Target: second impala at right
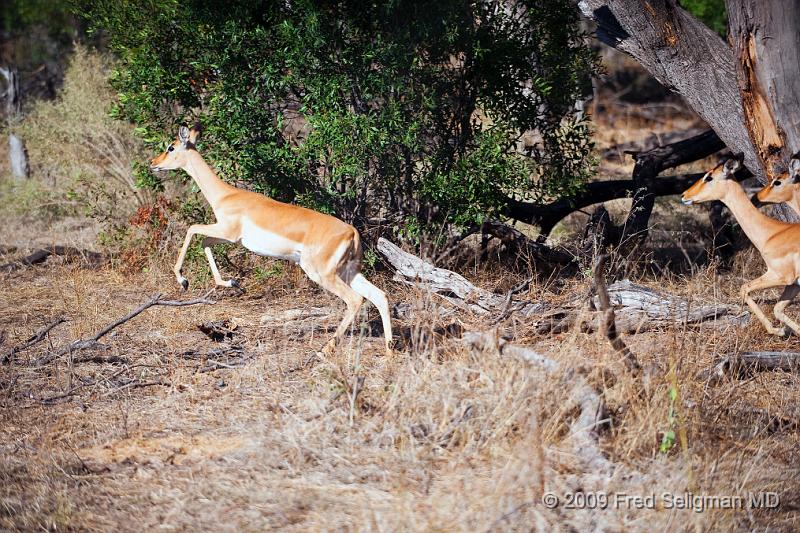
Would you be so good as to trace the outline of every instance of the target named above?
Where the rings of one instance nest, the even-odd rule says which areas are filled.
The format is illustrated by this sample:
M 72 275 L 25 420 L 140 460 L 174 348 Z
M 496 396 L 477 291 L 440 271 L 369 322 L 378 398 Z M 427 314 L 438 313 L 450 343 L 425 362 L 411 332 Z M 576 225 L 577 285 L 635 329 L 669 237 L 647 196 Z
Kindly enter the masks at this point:
M 773 179 L 756 194 L 757 199 L 762 203 L 787 203 L 796 213 L 800 215 L 800 151 L 792 156 L 789 172 L 784 172 Z
M 744 232 L 758 250 L 767 265 L 767 272 L 742 286 L 740 296 L 764 326 L 769 333 L 782 336 L 787 333 L 784 327 L 775 327 L 749 294 L 756 290 L 785 286 L 784 290 L 774 308 L 775 318 L 793 330 L 796 334 L 800 334 L 800 326 L 784 313 L 785 308 L 800 291 L 800 224 L 792 224 L 773 219 L 761 213 L 753 204 L 742 187 L 734 178 L 735 172 L 741 168 L 743 155 L 739 154 L 714 167 L 682 194 L 682 201 L 686 204 L 700 203 L 716 200 L 723 202 L 731 211 Z

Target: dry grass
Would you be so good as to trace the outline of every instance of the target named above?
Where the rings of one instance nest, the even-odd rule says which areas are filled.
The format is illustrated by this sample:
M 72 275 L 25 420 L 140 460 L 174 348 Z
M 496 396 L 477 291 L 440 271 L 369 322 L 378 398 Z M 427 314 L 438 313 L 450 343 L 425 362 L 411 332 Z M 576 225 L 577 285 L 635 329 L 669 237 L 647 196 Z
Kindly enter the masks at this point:
M 109 349 L 92 354 L 127 358 L 126 364 L 75 363 L 79 353 L 41 368 L 26 364 L 52 347 L 93 333 L 155 292 L 175 284 L 168 271 L 129 275 L 53 263 L 2 280 L 0 326 L 5 333 L 4 349 L 20 342 L 58 313 L 70 317 L 45 342 L 21 354 L 18 363 L 3 367 L 0 420 L 0 528 L 110 529 L 170 528 L 347 530 L 632 529 L 749 529 L 770 526 L 788 530 L 798 526 L 798 434 L 774 421 L 797 419 L 798 376 L 772 372 L 710 388 L 695 375 L 722 353 L 742 349 L 786 348 L 787 341 L 767 339 L 756 324 L 743 329 L 672 329 L 627 337 L 626 341 L 640 357 L 665 369 L 674 366 L 680 396 L 675 429 L 687 438 L 665 454 L 658 451 L 661 435 L 669 426 L 669 379 L 660 376 L 646 394 L 631 378 L 619 373 L 619 363 L 608 345 L 595 336 L 577 333 L 538 337 L 524 321 L 511 324 L 518 339 L 570 367 L 585 367 L 609 407 L 610 427 L 600 435 L 603 450 L 619 467 L 608 484 L 584 469 L 568 443 L 568 425 L 576 414 L 566 386 L 521 362 L 465 349 L 458 341 L 431 336 L 392 358 L 381 356 L 380 339 L 361 327 L 329 359 L 314 355 L 342 312 L 338 303 L 303 281 L 297 286 L 291 273 L 237 296 L 232 292 L 217 293 L 217 305 L 174 309 L 152 308 L 104 339 Z M 578 490 L 645 495 L 664 492 L 727 495 L 773 490 L 782 496 L 777 510 L 642 510 L 609 508 L 602 512 L 544 507 L 539 501 L 544 490 L 561 494 Z M 190 351 L 203 354 L 220 347 L 195 328 L 201 322 L 225 319 L 236 325 L 234 341 L 243 347 L 245 366 L 200 372 L 205 362 L 181 356 Z M 745 262 L 729 278 L 717 279 L 711 271 L 668 287 L 687 298 L 730 301 Z M 427 332 L 443 324 L 425 297 L 382 280 L 396 300 L 415 303 L 414 323 L 396 324 Z M 578 280 L 550 299 L 565 298 L 587 288 Z M 461 316 L 467 329 L 482 329 L 480 317 Z M 169 385 L 133 388 L 130 384 L 158 379 Z M 75 394 L 48 404 L 40 401 L 76 388 Z M 364 386 L 353 402 L 352 390 L 360 378 Z

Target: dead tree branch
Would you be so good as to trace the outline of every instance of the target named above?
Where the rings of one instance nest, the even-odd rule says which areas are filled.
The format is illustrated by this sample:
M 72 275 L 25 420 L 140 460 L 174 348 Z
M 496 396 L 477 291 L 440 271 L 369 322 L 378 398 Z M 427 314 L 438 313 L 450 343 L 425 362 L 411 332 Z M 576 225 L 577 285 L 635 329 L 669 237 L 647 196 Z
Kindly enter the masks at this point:
M 23 343 L 14 347 L 6 354 L 0 358 L 0 364 L 6 364 L 11 362 L 18 353 L 34 345 L 43 340 L 50 331 L 60 324 L 66 322 L 66 318 L 62 317 L 59 317 L 52 322 L 41 329 L 35 334 L 29 338 Z
M 38 249 L 26 257 L 5 264 L 0 266 L 0 271 L 7 272 L 12 272 L 24 267 L 44 262 L 50 255 L 55 255 L 72 258 L 76 257 L 84 259 L 91 265 L 95 266 L 101 264 L 104 259 L 103 255 L 96 252 L 78 249 L 73 247 L 56 245 L 49 248 Z
M 35 362 L 36 366 L 41 366 L 65 354 L 81 350 L 92 348 L 98 345 L 101 338 L 120 325 L 130 320 L 149 308 L 156 305 L 177 307 L 204 304 L 212 305 L 217 302 L 207 299 L 207 295 L 201 298 L 189 300 L 162 300 L 162 294 L 158 293 L 149 300 L 121 318 L 103 328 L 92 337 L 87 339 L 82 339 L 74 341 L 55 352 L 46 355 L 39 359 Z
M 502 310 L 508 306 L 506 297 L 475 286 L 462 276 L 449 270 L 438 268 L 416 256 L 406 252 L 384 238 L 379 238 L 377 247 L 387 260 L 396 270 L 395 279 L 409 283 L 417 282 L 423 285 L 425 289 L 440 295 L 454 305 L 459 306 L 466 304 L 469 309 L 478 314 L 485 314 Z M 543 309 L 543 305 L 531 302 L 516 302 L 515 307 L 516 311 L 526 316 L 539 312 Z
M 616 326 L 615 311 L 611 303 L 607 287 L 604 278 L 605 265 L 608 259 L 608 254 L 604 254 L 599 257 L 595 266 L 594 279 L 594 289 L 597 295 L 599 302 L 599 309 L 603 315 L 600 328 L 601 332 L 605 335 L 616 352 L 622 356 L 627 368 L 634 372 L 639 372 L 641 367 L 636 357 L 631 351 L 619 335 Z

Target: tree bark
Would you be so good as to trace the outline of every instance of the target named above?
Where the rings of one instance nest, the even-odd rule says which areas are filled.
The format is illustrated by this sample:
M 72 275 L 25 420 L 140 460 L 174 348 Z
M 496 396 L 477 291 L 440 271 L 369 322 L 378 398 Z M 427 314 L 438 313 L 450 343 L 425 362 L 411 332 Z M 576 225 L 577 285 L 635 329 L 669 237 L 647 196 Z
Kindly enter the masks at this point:
M 744 110 L 745 125 L 764 172 L 768 176 L 773 176 L 785 171 L 792 154 L 800 148 L 800 47 L 800 0 L 772 0 L 768 2 L 749 0 L 726 0 L 729 23 L 729 39 L 732 45 L 739 90 Z
M 787 166 L 792 150 L 800 149 L 800 76 L 796 68 L 800 60 L 800 2 L 796 0 L 777 0 L 770 2 L 751 0 L 726 0 L 733 49 L 714 32 L 677 5 L 676 0 L 580 0 L 579 6 L 583 14 L 597 23 L 597 37 L 603 42 L 632 56 L 662 84 L 682 96 L 688 105 L 706 121 L 733 152 L 743 152 L 746 166 L 762 183 Z M 800 219 L 788 209 L 779 206 L 775 214 L 786 220 L 795 221 Z

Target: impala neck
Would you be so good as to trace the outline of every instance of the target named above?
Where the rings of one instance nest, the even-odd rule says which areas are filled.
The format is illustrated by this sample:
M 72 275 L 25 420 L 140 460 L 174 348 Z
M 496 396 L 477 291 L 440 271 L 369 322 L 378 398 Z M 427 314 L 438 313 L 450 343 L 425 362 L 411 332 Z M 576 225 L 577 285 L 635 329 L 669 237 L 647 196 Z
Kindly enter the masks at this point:
M 220 179 L 213 170 L 196 150 L 189 150 L 186 155 L 187 161 L 184 169 L 193 179 L 200 189 L 202 194 L 213 208 L 222 197 L 229 193 L 233 187 Z
M 738 182 L 732 181 L 725 195 L 721 200 L 730 210 L 746 235 L 758 250 L 762 251 L 765 243 L 775 232 L 778 222 L 761 213 L 753 204 L 742 187 Z

